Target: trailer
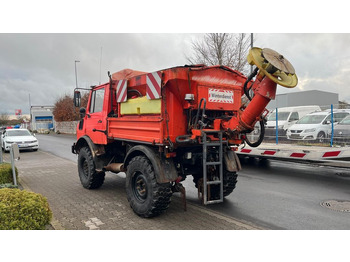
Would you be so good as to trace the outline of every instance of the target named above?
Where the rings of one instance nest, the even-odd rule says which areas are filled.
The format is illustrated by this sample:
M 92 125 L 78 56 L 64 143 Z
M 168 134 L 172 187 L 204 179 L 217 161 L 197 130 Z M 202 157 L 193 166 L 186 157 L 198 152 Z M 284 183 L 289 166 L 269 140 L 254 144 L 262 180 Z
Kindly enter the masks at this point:
M 244 157 L 275 160 L 292 162 L 317 164 L 318 165 L 335 167 L 342 168 L 350 168 L 350 147 L 336 147 L 314 146 L 307 146 L 292 144 L 284 144 L 262 143 L 259 147 L 241 146 L 238 148 L 237 153 L 240 157 Z

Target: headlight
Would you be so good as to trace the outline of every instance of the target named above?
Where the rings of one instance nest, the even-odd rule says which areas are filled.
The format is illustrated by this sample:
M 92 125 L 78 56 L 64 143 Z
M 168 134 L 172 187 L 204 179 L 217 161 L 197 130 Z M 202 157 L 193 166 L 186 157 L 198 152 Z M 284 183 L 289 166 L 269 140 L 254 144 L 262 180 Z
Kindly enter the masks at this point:
M 317 130 L 314 128 L 310 129 L 308 129 L 304 130 L 304 134 L 305 133 L 315 132 Z
M 9 141 L 4 141 L 9 144 L 11 144 L 15 142 Z

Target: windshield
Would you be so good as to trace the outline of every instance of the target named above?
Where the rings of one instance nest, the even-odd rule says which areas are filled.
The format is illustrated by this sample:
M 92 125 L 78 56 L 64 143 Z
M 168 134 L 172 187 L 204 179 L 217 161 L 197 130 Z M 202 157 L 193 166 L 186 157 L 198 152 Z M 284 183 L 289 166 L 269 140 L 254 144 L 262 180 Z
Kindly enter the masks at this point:
M 8 136 L 29 136 L 31 135 L 29 131 L 27 130 L 10 130 L 12 131 L 7 131 Z
M 291 112 L 278 112 L 278 120 L 281 121 L 285 121 L 287 120 L 290 113 Z M 268 121 L 276 121 L 276 112 L 274 112 L 268 117 Z
M 322 122 L 325 117 L 325 115 L 307 115 L 305 116 L 298 121 L 297 124 L 318 124 Z
M 339 124 L 340 125 L 350 125 L 350 117 L 347 117 L 343 119 Z

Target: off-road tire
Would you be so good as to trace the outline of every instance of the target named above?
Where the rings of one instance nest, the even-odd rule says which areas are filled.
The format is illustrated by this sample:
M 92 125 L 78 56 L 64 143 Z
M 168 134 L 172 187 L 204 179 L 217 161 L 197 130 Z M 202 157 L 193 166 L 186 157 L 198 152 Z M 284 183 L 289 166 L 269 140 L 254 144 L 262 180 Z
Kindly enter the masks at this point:
M 153 217 L 161 214 L 167 209 L 171 201 L 172 192 L 170 183 L 165 183 L 161 184 L 157 183 L 155 172 L 151 163 L 145 156 L 135 156 L 130 162 L 127 167 L 126 180 L 126 188 L 127 198 L 131 207 L 135 213 L 141 217 Z
M 101 187 L 104 182 L 105 177 L 105 173 L 103 172 L 98 172 L 95 170 L 95 166 L 91 152 L 89 148 L 88 147 L 84 147 L 80 149 L 78 157 L 78 170 L 80 181 L 84 188 L 91 189 L 96 189 L 100 187 Z
M 319 143 L 324 143 L 325 141 L 325 137 L 326 139 L 325 133 L 322 131 L 320 131 L 317 135 L 317 139 L 315 140 Z
M 230 172 L 226 170 L 224 170 L 223 179 L 223 196 L 225 197 L 231 194 L 235 188 L 236 187 L 237 179 L 237 173 L 235 172 Z M 211 188 L 211 200 L 212 200 L 220 198 L 220 190 L 219 185 L 212 185 Z M 195 187 L 198 188 L 199 181 L 202 177 L 201 177 L 197 175 L 193 177 L 193 182 L 195 183 Z

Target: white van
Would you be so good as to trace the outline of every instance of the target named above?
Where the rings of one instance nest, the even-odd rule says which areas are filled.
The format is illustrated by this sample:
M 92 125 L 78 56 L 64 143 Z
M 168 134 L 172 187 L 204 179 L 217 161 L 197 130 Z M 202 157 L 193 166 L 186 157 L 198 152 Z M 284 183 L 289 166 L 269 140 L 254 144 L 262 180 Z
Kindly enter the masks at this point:
M 278 136 L 286 136 L 286 132 L 288 128 L 294 124 L 300 119 L 304 116 L 312 112 L 321 111 L 320 107 L 316 105 L 309 106 L 304 106 L 288 107 L 278 108 L 278 112 L 277 116 L 276 115 L 276 109 L 271 112 L 268 117 L 265 129 L 265 137 L 267 138 L 276 136 L 276 117 L 277 117 L 278 121 Z
M 321 143 L 325 142 L 325 137 L 326 139 L 328 133 L 330 133 L 331 127 L 331 114 L 330 110 L 326 110 L 326 111 L 311 113 L 305 116 L 301 119 L 295 124 L 290 127 L 287 132 L 287 139 L 292 140 L 313 140 Z M 349 110 L 335 109 L 337 110 L 333 110 L 333 121 L 335 124 L 339 122 L 344 118 L 350 114 Z

